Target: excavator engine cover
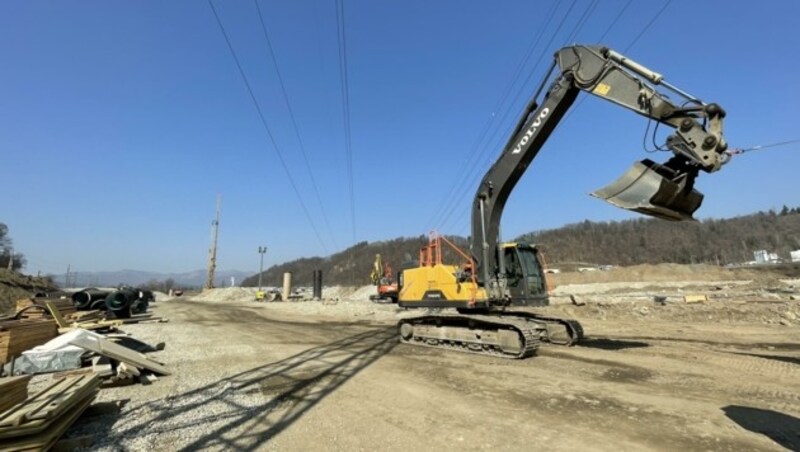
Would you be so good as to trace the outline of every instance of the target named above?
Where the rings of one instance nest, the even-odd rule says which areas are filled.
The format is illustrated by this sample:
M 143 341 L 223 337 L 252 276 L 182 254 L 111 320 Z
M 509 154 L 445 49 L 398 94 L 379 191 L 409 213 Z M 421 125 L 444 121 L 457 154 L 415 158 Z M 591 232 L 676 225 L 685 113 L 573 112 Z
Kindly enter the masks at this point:
M 703 194 L 687 186 L 689 175 L 685 174 L 676 178 L 661 166 L 650 160 L 645 160 L 635 163 L 624 175 L 609 185 L 590 194 L 615 206 L 647 215 L 673 221 L 695 220 L 692 215 L 700 206 L 703 200 Z

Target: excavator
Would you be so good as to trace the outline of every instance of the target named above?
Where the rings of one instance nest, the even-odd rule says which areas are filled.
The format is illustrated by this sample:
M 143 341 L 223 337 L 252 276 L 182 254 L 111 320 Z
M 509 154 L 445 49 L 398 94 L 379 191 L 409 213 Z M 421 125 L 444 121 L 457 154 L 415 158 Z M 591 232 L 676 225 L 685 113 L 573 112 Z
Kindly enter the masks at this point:
M 370 300 L 377 303 L 388 302 L 393 303 L 397 303 L 398 291 L 397 283 L 393 279 L 391 266 L 387 263 L 384 265 L 380 254 L 376 254 L 376 256 L 370 277 L 373 284 L 377 289 L 377 293 L 370 296 Z
M 500 221 L 506 202 L 515 186 L 580 93 L 587 92 L 672 129 L 662 150 L 672 152 L 667 162 L 657 163 L 648 159 L 638 162 L 620 178 L 592 195 L 620 208 L 671 221 L 693 220 L 692 216 L 702 203 L 703 195 L 693 187 L 700 172 L 711 173 L 719 170 L 728 160 L 723 132 L 724 109 L 715 103 L 706 103 L 669 83 L 659 74 L 615 51 L 601 46 L 571 45 L 558 50 L 548 71 L 529 102 L 499 157 L 480 182 L 472 203 L 470 251 L 461 251 L 444 237 L 435 235 L 420 253 L 419 266 L 402 270 L 398 278 L 398 305 L 404 308 L 429 308 L 427 313 L 402 319 L 398 323 L 398 332 L 402 343 L 511 358 L 522 358 L 532 355 L 541 344 L 573 345 L 580 342 L 585 332 L 577 320 L 546 316 L 536 312 L 535 308 L 549 305 L 549 300 L 541 256 L 536 246 L 526 243 L 502 243 L 500 236 Z M 456 265 L 442 263 L 442 242 L 454 249 L 464 261 Z

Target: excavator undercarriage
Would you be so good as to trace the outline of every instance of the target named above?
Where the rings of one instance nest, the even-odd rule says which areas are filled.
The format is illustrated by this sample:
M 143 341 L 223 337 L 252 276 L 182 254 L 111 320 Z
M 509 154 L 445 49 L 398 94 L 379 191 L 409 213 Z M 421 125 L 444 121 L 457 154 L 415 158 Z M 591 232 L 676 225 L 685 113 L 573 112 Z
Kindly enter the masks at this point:
M 407 318 L 399 321 L 398 328 L 401 342 L 405 343 L 508 358 L 524 358 L 533 354 L 540 344 L 545 343 L 570 346 L 578 343 L 583 337 L 583 328 L 577 320 L 546 317 L 532 312 L 518 311 L 498 311 L 482 314 L 460 313 L 438 313 Z

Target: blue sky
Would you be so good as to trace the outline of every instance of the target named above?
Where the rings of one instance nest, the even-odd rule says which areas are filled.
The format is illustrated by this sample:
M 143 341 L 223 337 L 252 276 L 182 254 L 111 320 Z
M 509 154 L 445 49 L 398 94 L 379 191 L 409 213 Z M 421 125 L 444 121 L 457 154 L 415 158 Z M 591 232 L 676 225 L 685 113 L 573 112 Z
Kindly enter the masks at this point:
M 208 4 L 203 1 L 141 2 L 101 1 L 62 2 L 0 1 L 0 174 L 6 191 L 0 206 L 0 221 L 8 224 L 15 246 L 29 257 L 28 271 L 63 273 L 68 264 L 79 271 L 130 269 L 181 272 L 205 267 L 216 194 L 222 195 L 218 267 L 229 269 L 257 269 L 259 244 L 269 246 L 265 266 L 293 258 L 335 252 L 361 242 L 424 234 L 437 224 L 444 233 L 468 234 L 469 205 L 478 180 L 496 157 L 556 48 L 571 42 L 594 43 L 609 30 L 602 42 L 665 75 L 671 83 L 727 109 L 726 137 L 732 146 L 746 147 L 797 138 L 798 72 L 800 3 L 791 0 L 765 2 L 672 0 L 653 25 L 635 39 L 666 2 L 614 0 L 520 1 L 344 1 L 355 210 L 351 213 L 334 0 L 264 1 L 259 2 L 323 206 L 319 207 L 252 1 L 215 1 L 215 5 L 320 238 L 316 236 L 266 135 Z M 634 216 L 586 195 L 616 178 L 635 161 L 650 156 L 641 149 L 646 119 L 589 97 L 563 121 L 517 187 L 506 208 L 502 227 L 506 237 L 584 220 L 616 220 Z M 701 176 L 696 185 L 707 195 L 698 217 L 724 217 L 800 203 L 797 173 L 800 163 L 800 144 L 747 153 L 716 174 Z M 504 102 L 498 103 L 530 46 L 543 28 L 542 36 Z M 488 140 L 477 141 L 488 120 Z M 477 163 L 467 159 L 478 142 Z

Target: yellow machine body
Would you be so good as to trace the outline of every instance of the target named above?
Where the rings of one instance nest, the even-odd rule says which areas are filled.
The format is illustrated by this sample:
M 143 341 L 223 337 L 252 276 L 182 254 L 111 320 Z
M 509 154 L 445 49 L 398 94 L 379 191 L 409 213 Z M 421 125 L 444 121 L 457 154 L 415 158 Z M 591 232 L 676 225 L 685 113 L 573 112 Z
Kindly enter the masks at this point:
M 487 301 L 487 293 L 483 288 L 479 287 L 469 279 L 460 282 L 456 275 L 462 272 L 458 266 L 445 264 L 437 264 L 430 266 L 424 266 L 403 270 L 402 275 L 402 288 L 399 295 L 399 303 L 413 308 L 415 304 L 427 307 L 462 307 L 472 302 L 481 305 Z

